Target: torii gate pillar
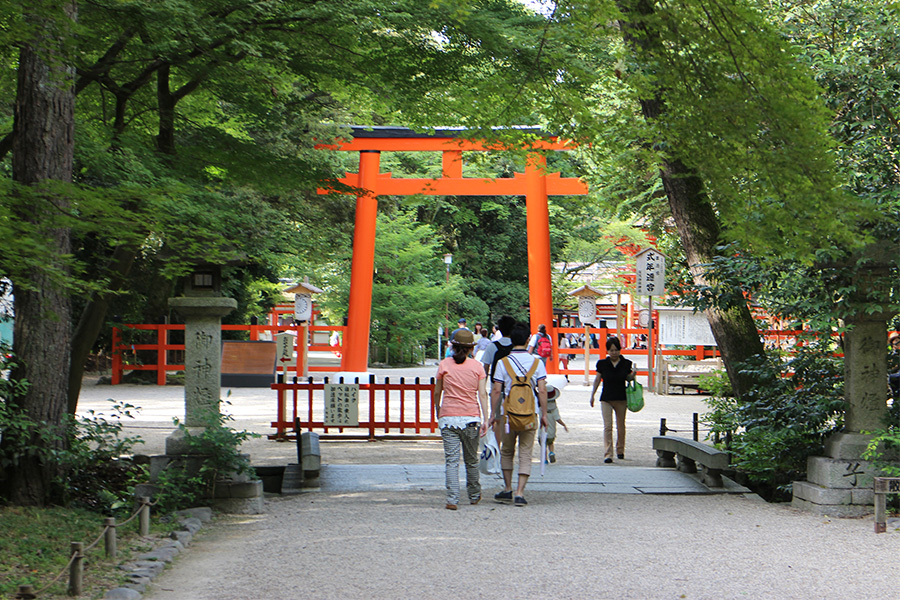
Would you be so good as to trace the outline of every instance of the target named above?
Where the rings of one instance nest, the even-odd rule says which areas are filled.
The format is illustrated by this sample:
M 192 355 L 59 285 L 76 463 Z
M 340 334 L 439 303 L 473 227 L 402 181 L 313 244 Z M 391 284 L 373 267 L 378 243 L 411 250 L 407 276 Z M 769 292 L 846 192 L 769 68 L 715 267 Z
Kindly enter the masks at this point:
M 548 198 L 545 174 L 546 159 L 543 155 L 532 153 L 527 156 L 525 179 L 527 245 L 531 331 L 537 331 L 538 325 L 545 324 L 549 335 L 555 340 L 553 321 L 552 286 Z
M 366 372 L 368 367 L 369 335 L 373 286 L 377 212 L 377 183 L 380 166 L 380 151 L 364 150 L 360 154 L 358 187 L 365 191 L 357 197 L 356 207 L 347 330 L 343 345 L 343 370 L 353 372 Z

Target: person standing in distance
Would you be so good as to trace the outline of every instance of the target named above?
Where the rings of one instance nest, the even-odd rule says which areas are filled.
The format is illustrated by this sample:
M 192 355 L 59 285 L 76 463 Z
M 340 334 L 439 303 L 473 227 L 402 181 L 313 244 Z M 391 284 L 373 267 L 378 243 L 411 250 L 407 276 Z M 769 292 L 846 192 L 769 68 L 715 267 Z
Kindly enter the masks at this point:
M 603 388 L 600 398 L 604 427 L 604 442 L 605 448 L 604 463 L 612 463 L 614 451 L 618 459 L 624 459 L 625 436 L 625 419 L 627 410 L 626 393 L 626 382 L 635 379 L 636 375 L 632 361 L 621 357 L 621 341 L 614 336 L 606 340 L 607 357 L 598 361 L 596 365 L 597 374 L 594 381 L 590 399 L 590 407 L 594 406 L 596 393 L 602 379 Z M 615 414 L 617 436 L 614 447 L 612 434 L 613 424 L 613 414 Z

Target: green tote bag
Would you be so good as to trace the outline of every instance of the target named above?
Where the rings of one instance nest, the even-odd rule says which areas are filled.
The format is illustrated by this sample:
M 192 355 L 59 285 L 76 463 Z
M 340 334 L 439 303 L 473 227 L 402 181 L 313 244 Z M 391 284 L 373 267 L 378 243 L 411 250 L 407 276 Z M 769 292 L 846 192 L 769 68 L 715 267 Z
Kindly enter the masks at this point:
M 627 408 L 629 411 L 636 412 L 640 411 L 644 407 L 643 388 L 641 384 L 634 381 L 629 381 L 626 387 L 626 392 Z

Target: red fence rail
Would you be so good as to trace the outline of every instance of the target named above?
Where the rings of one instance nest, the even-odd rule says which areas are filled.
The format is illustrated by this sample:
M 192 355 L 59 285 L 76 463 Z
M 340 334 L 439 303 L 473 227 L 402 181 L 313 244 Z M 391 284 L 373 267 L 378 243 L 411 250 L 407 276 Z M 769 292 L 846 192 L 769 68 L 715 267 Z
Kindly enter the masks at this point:
M 111 384 L 116 385 L 120 383 L 123 375 L 126 371 L 155 371 L 157 385 L 165 385 L 168 372 L 184 371 L 184 363 L 169 363 L 170 352 L 183 352 L 185 348 L 184 343 L 170 343 L 170 332 L 183 332 L 185 328 L 184 324 L 125 324 L 120 327 L 112 327 L 112 365 Z M 260 334 L 266 332 L 276 333 L 293 332 L 299 337 L 301 327 L 297 325 L 222 325 L 222 331 L 248 331 L 250 341 L 260 340 Z M 141 343 L 129 343 L 123 339 L 123 331 L 149 332 L 156 341 L 150 342 L 145 340 Z M 307 327 L 311 340 L 316 332 L 324 332 L 343 331 L 343 327 L 333 326 L 312 325 Z M 308 351 L 317 351 L 340 352 L 342 347 L 323 344 L 309 344 Z M 308 365 L 307 370 L 315 372 L 334 372 L 334 367 Z
M 434 377 L 424 383 L 417 377 L 411 382 L 401 377 L 398 383 L 393 383 L 386 377 L 383 383 L 375 383 L 374 377 L 366 383 L 360 383 L 358 379 L 344 382 L 344 377 L 332 383 L 359 383 L 359 423 L 353 427 L 327 427 L 324 422 L 324 389 L 329 380 L 314 381 L 311 377 L 307 380 L 273 384 L 271 388 L 277 392 L 277 419 L 270 424 L 277 432 L 269 435 L 269 439 L 294 439 L 300 430 L 322 430 L 322 439 L 439 439 L 437 418 L 433 405 Z M 345 430 L 367 432 L 354 434 Z

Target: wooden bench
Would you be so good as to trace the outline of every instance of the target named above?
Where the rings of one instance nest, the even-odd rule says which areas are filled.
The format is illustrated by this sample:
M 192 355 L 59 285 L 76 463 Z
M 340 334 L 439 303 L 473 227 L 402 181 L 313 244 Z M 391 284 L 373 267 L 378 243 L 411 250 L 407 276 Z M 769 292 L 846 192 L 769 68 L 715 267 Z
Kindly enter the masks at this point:
M 681 387 L 682 395 L 687 388 L 700 390 L 700 378 L 708 376 L 724 367 L 721 359 L 701 360 L 678 360 L 662 359 L 659 366 L 658 385 L 657 393 L 668 394 L 670 386 L 675 387 Z
M 677 467 L 679 471 L 687 473 L 697 473 L 697 464 L 701 465 L 701 482 L 710 487 L 723 487 L 722 472 L 729 464 L 729 454 L 711 446 L 690 439 L 668 436 L 654 436 L 653 441 L 653 447 L 657 452 L 658 458 L 655 466 L 662 467 Z

